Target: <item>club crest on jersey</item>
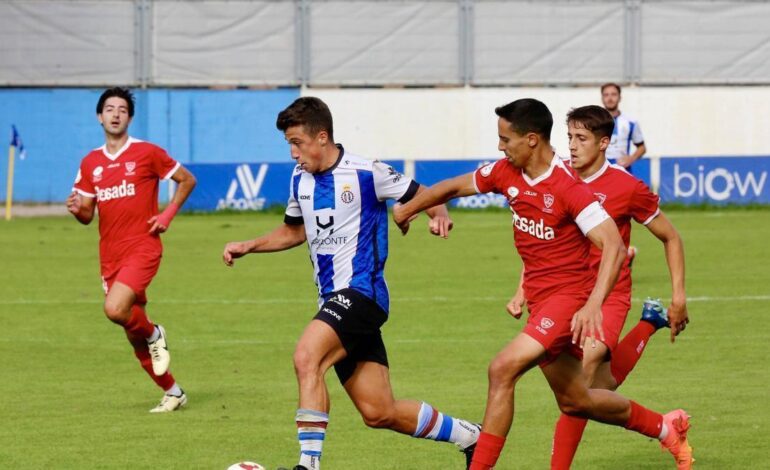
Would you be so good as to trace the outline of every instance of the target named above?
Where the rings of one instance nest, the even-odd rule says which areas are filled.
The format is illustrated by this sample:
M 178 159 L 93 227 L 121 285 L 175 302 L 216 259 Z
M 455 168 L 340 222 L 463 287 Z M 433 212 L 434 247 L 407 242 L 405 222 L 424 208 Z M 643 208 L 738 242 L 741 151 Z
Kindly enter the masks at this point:
M 543 195 L 544 205 L 543 212 L 550 213 L 554 212 L 553 211 L 552 206 L 555 200 L 553 195 L 549 194 L 545 194 Z
M 101 181 L 103 173 L 104 170 L 102 166 L 97 166 L 93 171 L 92 175 L 93 177 L 93 182 L 97 182 Z
M 507 193 L 511 200 L 515 199 L 518 196 L 519 192 L 518 188 L 512 186 L 507 189 Z
M 493 169 L 495 164 L 493 163 L 489 163 L 481 168 L 480 173 L 483 177 L 488 177 L 491 173 Z
M 125 167 L 126 165 L 126 170 L 127 170 L 125 174 L 126 176 L 133 175 L 136 167 L 136 163 L 134 162 L 126 162 Z
M 340 196 L 342 202 L 347 204 L 351 203 L 354 199 L 354 194 L 351 190 L 351 187 L 348 185 L 344 185 L 343 190 Z
M 600 193 L 594 193 L 594 194 L 598 199 L 600 203 L 601 204 L 603 205 L 607 197 L 606 194 Z

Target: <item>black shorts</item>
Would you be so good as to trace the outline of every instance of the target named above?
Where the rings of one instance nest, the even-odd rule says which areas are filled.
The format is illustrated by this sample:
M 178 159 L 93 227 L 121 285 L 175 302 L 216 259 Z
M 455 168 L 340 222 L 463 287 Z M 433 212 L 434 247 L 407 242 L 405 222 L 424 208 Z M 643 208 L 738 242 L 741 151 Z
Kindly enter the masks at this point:
M 353 374 L 359 362 L 375 362 L 388 367 L 387 353 L 381 335 L 380 329 L 387 319 L 387 314 L 372 300 L 352 288 L 347 288 L 331 293 L 314 318 L 325 322 L 334 329 L 347 353 L 346 357 L 334 365 L 336 374 L 343 385 Z

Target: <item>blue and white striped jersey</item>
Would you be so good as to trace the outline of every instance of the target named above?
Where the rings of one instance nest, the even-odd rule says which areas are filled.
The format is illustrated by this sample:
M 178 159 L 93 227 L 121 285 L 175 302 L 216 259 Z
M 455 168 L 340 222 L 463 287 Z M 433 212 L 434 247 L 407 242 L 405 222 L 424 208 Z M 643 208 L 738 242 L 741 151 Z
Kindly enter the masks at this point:
M 375 301 L 385 312 L 389 312 L 389 295 L 383 272 L 388 253 L 388 217 L 386 200 L 393 199 L 405 202 L 413 197 L 420 185 L 398 172 L 387 164 L 347 153 L 339 145 L 340 157 L 333 167 L 321 173 L 311 174 L 297 167 L 292 175 L 290 193 L 284 220 L 288 224 L 304 224 L 316 284 L 319 291 L 319 306 L 335 292 L 344 288 L 353 288 Z
M 631 154 L 631 144 L 638 146 L 644 142 L 644 138 L 638 121 L 624 113 L 621 114 L 614 118 L 615 124 L 610 143 L 606 151 L 606 157 L 614 163 L 621 156 Z

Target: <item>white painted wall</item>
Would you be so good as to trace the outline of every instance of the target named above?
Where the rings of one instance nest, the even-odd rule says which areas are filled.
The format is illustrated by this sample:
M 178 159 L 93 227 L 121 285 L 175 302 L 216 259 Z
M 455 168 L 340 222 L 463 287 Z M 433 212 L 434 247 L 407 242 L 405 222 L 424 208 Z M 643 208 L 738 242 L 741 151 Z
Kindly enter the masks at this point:
M 305 89 L 302 96 L 318 96 L 330 106 L 335 120 L 335 140 L 344 144 L 349 151 L 369 157 L 419 159 L 481 158 L 498 156 L 495 107 L 520 98 L 531 97 L 543 101 L 554 114 L 553 144 L 562 153 L 567 153 L 565 115 L 573 107 L 601 103 L 599 87 L 553 88 L 520 88 L 356 89 Z M 707 155 L 770 155 L 770 87 L 646 87 L 624 88 L 620 108 L 640 120 L 649 155 L 680 156 Z

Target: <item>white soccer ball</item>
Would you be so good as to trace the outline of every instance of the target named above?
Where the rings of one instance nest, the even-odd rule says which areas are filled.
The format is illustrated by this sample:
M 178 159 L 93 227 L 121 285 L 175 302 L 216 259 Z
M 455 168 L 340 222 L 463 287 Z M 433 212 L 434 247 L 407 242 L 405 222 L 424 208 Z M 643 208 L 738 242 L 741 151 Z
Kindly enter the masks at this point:
M 227 470 L 265 470 L 265 467 L 257 463 L 247 461 L 243 461 L 232 465 L 227 468 Z

